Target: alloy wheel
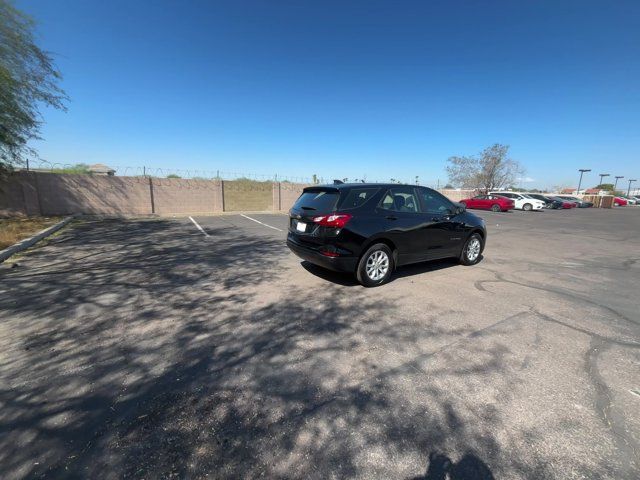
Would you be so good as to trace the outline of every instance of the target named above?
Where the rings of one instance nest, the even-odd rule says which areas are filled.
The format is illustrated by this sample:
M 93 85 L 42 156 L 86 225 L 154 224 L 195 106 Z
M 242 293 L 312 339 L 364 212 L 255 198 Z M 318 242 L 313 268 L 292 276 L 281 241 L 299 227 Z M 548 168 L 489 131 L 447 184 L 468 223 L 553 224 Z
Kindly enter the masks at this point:
M 472 262 L 476 260 L 480 254 L 481 248 L 481 241 L 477 238 L 472 238 L 467 245 L 467 249 L 466 253 L 468 261 Z
M 389 269 L 389 257 L 384 251 L 378 250 L 372 253 L 367 259 L 366 264 L 366 272 L 368 277 L 373 281 L 377 281 L 383 278 L 387 273 Z

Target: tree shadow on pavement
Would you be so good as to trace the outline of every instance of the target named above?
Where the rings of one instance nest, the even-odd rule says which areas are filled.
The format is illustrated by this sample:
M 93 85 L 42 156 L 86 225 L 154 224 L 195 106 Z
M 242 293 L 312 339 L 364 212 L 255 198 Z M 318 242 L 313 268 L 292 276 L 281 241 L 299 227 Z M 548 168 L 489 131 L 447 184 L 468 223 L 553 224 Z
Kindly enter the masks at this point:
M 0 477 L 95 478 L 203 478 L 209 475 L 219 478 L 407 478 L 424 470 L 424 451 L 473 451 L 497 472 L 513 477 L 531 478 L 549 473 L 513 459 L 512 452 L 503 452 L 496 436 L 502 423 L 493 403 L 482 403 L 465 394 L 475 375 L 492 384 L 504 402 L 519 381 L 518 374 L 505 366 L 512 351 L 489 331 L 462 346 L 449 338 L 473 334 L 473 325 L 454 332 L 438 325 L 437 319 L 448 312 L 435 305 L 418 321 L 397 312 L 394 300 L 333 284 L 312 294 L 292 280 L 287 269 L 288 250 L 280 237 L 245 237 L 235 229 L 221 229 L 209 238 L 189 233 L 179 221 L 106 220 L 82 222 L 22 259 L 20 268 L 0 270 L 3 292 L 0 303 Z M 449 472 L 472 472 L 473 461 L 461 459 Z M 443 344 L 438 350 L 422 350 L 425 338 Z M 503 437 L 521 437 L 528 432 L 502 432 Z

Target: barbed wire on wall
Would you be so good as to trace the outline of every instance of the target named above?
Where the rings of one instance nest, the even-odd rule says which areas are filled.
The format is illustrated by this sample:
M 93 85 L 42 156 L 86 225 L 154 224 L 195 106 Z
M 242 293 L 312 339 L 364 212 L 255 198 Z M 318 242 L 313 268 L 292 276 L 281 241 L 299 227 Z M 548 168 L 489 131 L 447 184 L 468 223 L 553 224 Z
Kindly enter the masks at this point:
M 374 178 L 364 175 L 360 178 L 350 178 L 339 175 L 330 176 L 324 175 L 314 175 L 310 177 L 285 175 L 276 173 L 272 174 L 262 174 L 221 170 L 185 169 L 180 169 L 157 167 L 110 165 L 109 167 L 117 177 L 151 177 L 155 179 L 179 179 L 196 181 L 201 180 L 215 180 L 265 182 L 270 183 L 274 182 L 300 184 L 331 184 L 335 180 L 352 183 L 390 183 L 422 185 L 436 189 L 442 188 L 442 184 L 438 182 L 426 182 L 420 181 L 419 176 L 415 176 L 410 179 L 393 177 L 387 178 Z M 58 163 L 41 160 L 30 165 L 30 170 L 61 173 L 89 173 L 77 164 Z M 193 182 L 184 184 L 198 189 L 204 187 Z
M 423 181 L 418 175 L 408 178 L 372 178 L 365 174 L 360 178 L 348 178 L 341 175 L 330 176 L 317 174 L 310 177 L 276 174 L 262 174 L 221 170 L 185 169 L 178 169 L 159 167 L 133 166 L 110 166 L 115 176 L 123 180 L 127 178 L 140 178 L 151 177 L 155 180 L 164 179 L 183 179 L 182 185 L 186 188 L 209 188 L 198 180 L 217 180 L 263 182 L 268 183 L 279 182 L 283 185 L 287 183 L 298 184 L 331 184 L 335 180 L 353 183 L 393 183 L 425 186 L 438 190 L 446 190 L 483 191 L 483 188 L 446 189 L 446 183 L 439 181 Z M 91 173 L 86 170 L 87 165 L 53 162 L 42 159 L 30 162 L 29 169 L 35 171 L 62 173 Z M 640 195 L 640 187 L 630 188 L 629 195 Z M 548 188 L 544 191 L 559 191 L 559 188 Z M 620 188 L 625 194 L 627 189 Z

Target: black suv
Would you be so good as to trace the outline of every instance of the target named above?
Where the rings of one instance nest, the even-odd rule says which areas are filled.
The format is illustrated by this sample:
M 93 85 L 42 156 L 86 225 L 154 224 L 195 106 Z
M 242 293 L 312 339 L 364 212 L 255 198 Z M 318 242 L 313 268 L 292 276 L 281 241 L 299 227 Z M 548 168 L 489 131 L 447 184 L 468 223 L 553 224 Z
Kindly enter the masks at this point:
M 425 187 L 394 184 L 365 184 L 359 183 L 307 187 L 291 209 L 287 245 L 299 257 L 312 263 L 333 270 L 355 273 L 360 283 L 366 286 L 376 286 L 385 283 L 398 266 L 430 260 L 451 257 L 459 258 L 462 264 L 473 265 L 479 261 L 486 241 L 486 231 L 484 221 L 434 190 Z

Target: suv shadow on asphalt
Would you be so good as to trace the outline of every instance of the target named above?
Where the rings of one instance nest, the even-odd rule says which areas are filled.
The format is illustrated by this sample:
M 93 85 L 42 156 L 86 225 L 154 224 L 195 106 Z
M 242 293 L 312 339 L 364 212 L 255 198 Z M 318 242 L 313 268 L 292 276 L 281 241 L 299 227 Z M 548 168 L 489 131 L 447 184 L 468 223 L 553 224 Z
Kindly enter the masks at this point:
M 438 271 L 444 269 L 460 266 L 458 259 L 454 258 L 447 258 L 402 266 L 395 270 L 388 283 L 391 283 L 398 279 Z M 337 272 L 326 269 L 306 261 L 299 262 L 303 268 L 310 273 L 324 280 L 340 285 L 349 287 L 360 286 L 354 274 L 342 272 Z M 484 260 L 482 254 L 478 263 Z
M 433 451 L 429 456 L 429 464 L 426 473 L 422 476 L 414 477 L 409 480 L 494 480 L 495 478 L 488 466 L 478 457 L 472 453 L 467 453 L 455 464 L 448 456 Z

